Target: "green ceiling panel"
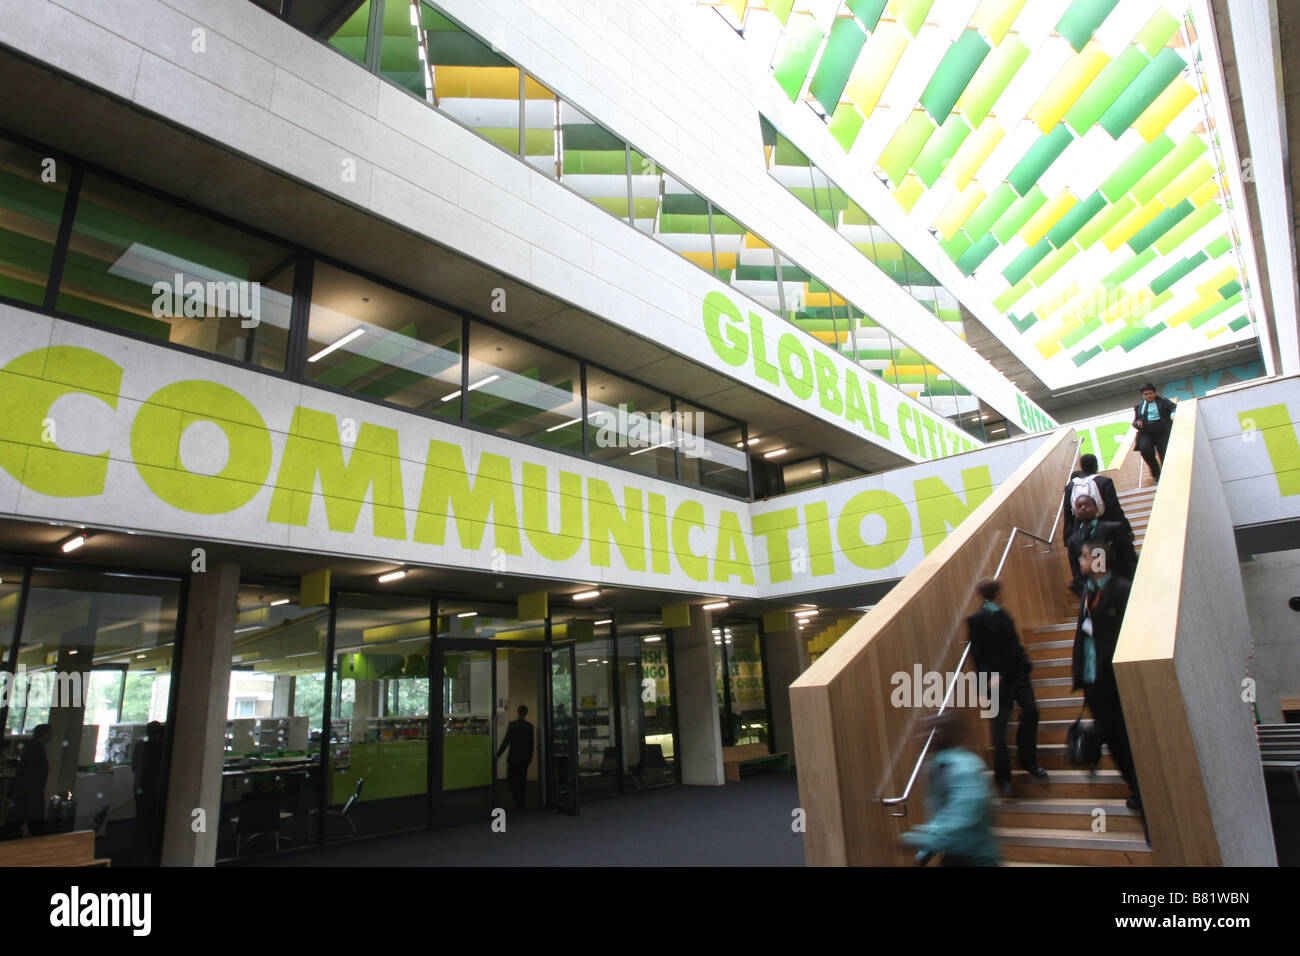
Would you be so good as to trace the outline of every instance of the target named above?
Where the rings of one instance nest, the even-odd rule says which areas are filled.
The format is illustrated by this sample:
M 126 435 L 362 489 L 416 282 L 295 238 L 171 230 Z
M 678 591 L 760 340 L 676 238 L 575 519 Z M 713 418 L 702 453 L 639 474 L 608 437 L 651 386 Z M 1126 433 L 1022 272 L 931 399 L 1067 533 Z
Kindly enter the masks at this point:
M 1100 328 L 1103 323 L 1100 318 L 1095 316 L 1086 322 L 1060 337 L 1059 342 L 1064 348 L 1071 348 Z
M 903 123 L 880 156 L 878 163 L 895 186 L 899 185 L 936 128 L 925 111 L 915 110 L 907 120 Z
M 1231 242 L 1226 235 L 1218 238 L 1205 247 L 1204 253 L 1211 259 L 1217 259 L 1231 248 Z
M 829 130 L 832 136 L 845 152 L 849 152 L 859 133 L 864 122 L 864 118 L 851 103 L 841 103 L 836 109 L 829 123 Z
M 1077 367 L 1080 367 L 1093 358 L 1100 354 L 1102 350 L 1101 346 L 1096 346 L 1084 352 L 1073 355 L 1072 360 Z
M 1065 121 L 1081 136 L 1094 125 L 1150 62 L 1149 58 L 1135 46 L 1130 46 L 1108 64 L 1102 70 L 1066 114 Z
M 1154 261 L 1158 254 L 1152 249 L 1148 249 L 1140 255 L 1136 255 L 1104 277 L 1101 284 L 1106 287 L 1116 287 L 1121 286 L 1141 270 Z
M 1134 41 L 1145 50 L 1148 55 L 1155 56 L 1168 42 L 1179 29 L 1179 24 L 1176 18 L 1164 10 L 1159 10 L 1137 36 Z
M 1137 208 L 1137 203 L 1131 196 L 1125 195 L 1092 219 L 1076 236 L 1076 240 L 1083 249 L 1088 249 L 1127 215 Z
M 1135 348 L 1164 330 L 1166 327 L 1163 323 L 1159 323 L 1154 326 L 1139 331 L 1127 337 L 1122 343 L 1122 347 L 1125 352 L 1130 352 Z
M 1006 312 L 1010 308 L 1032 289 L 1032 283 L 1025 279 L 1006 290 L 994 299 L 994 306 L 1000 311 Z
M 1128 192 L 1145 176 L 1150 173 L 1161 160 L 1176 147 L 1173 141 L 1167 134 L 1162 133 L 1150 143 L 1142 146 L 1113 173 L 1100 187 L 1101 193 L 1112 203 Z
M 866 41 L 866 35 L 852 18 L 836 18 L 830 36 L 823 51 L 810 86 L 810 93 L 828 114 L 835 112 L 851 72 Z
M 1036 314 L 1031 312 L 1022 319 L 1018 319 L 1012 315 L 1008 315 L 1008 318 L 1021 334 L 1027 331 L 1031 326 L 1040 321 Z
M 1244 288 L 1241 282 L 1237 280 L 1233 280 L 1222 287 L 1218 290 L 1219 294 L 1226 299 L 1234 296 Z
M 1238 331 L 1250 324 L 1250 319 L 1246 316 L 1242 316 L 1229 323 L 1229 327 L 1233 332 Z
M 964 254 L 972 245 L 972 240 L 964 231 L 958 230 L 950 240 L 940 240 L 939 246 L 953 262 L 957 263 Z
M 969 84 L 991 49 L 988 43 L 976 30 L 967 29 L 947 50 L 920 99 L 921 104 L 939 124 L 944 123 L 958 100 Z
M 1015 258 L 1003 273 L 1004 278 L 1013 286 L 1027 277 L 1028 273 L 1053 251 L 1051 245 L 1046 239 L 1042 239 L 1035 245 L 1025 250 Z
M 1185 200 L 1177 205 L 1161 213 L 1129 239 L 1128 244 L 1135 253 L 1142 253 L 1156 241 L 1196 209 L 1190 200 Z
M 874 30 L 889 0 L 847 0 L 847 6 L 869 32 Z
M 1192 318 L 1186 323 L 1193 328 L 1198 328 L 1213 318 L 1234 307 L 1242 302 L 1242 296 L 1238 294 L 1230 298 L 1219 302 L 1211 306 Z
M 991 231 L 1003 245 L 1010 240 L 1046 202 L 1047 198 L 1039 186 L 1034 186 L 1028 193 L 1014 203 L 994 225 Z
M 966 275 L 971 275 L 987 258 L 991 253 L 1000 247 L 995 237 L 990 234 L 984 233 L 956 262 L 957 267 Z
M 1139 203 L 1144 205 L 1149 202 L 1197 158 L 1207 150 L 1208 146 L 1199 136 L 1192 134 L 1182 141 L 1132 188 L 1133 196 Z
M 1118 139 L 1180 73 L 1187 65 L 1181 56 L 1172 48 L 1165 48 L 1150 62 L 1101 117 L 1098 122 L 1114 139 Z
M 1151 291 L 1158 295 L 1170 288 L 1200 265 L 1210 259 L 1205 252 L 1199 252 L 1195 256 L 1184 259 L 1155 278 L 1151 284 Z M 1149 250 L 1153 255 L 1155 250 Z
M 962 228 L 972 236 L 981 236 L 990 231 L 993 226 L 1018 198 L 1009 185 L 1004 182 L 980 203 L 967 219 Z
M 898 0 L 894 5 L 895 13 L 899 22 L 915 37 L 918 33 L 933 3 L 933 0 Z
M 1026 194 L 1074 140 L 1074 136 L 1064 124 L 1058 124 L 1050 133 L 1043 136 L 1032 146 L 1007 176 L 1007 180 L 1022 197 Z
M 1107 206 L 1107 199 L 1098 191 L 1082 202 L 1077 204 L 1046 234 L 1053 246 L 1059 248 L 1071 239 L 1089 221 Z
M 787 22 L 794 4 L 794 0 L 764 0 L 766 6 L 777 18 L 784 26 Z
M 775 58 L 774 77 L 792 102 L 798 98 L 804 82 L 824 35 L 811 16 L 799 15 L 790 21 Z
M 1027 275 L 1029 280 L 1037 286 L 1041 286 L 1062 267 L 1072 259 L 1080 250 L 1076 244 L 1070 243 L 1060 248 L 1055 250 Z
M 1069 42 L 1076 52 L 1081 51 L 1092 37 L 1095 31 L 1118 4 L 1118 0 L 1074 0 L 1056 26 L 1057 32 Z
M 952 114 L 939 128 L 936 134 L 932 136 L 915 161 L 915 172 L 928 189 L 932 187 L 954 154 L 972 131 L 960 114 Z
M 973 128 L 980 125 L 1017 72 L 1028 58 L 1030 51 L 1017 35 L 1010 35 L 987 57 L 967 88 L 962 105 L 962 112 Z
M 1222 210 L 1216 201 L 1210 200 L 1186 218 L 1176 227 L 1155 243 L 1155 248 L 1163 255 L 1168 255 L 1172 252 L 1187 239 L 1221 214 Z
M 1127 339 L 1141 331 L 1145 327 L 1139 324 L 1123 324 L 1119 329 L 1101 342 L 1101 348 L 1108 351 L 1119 346 Z

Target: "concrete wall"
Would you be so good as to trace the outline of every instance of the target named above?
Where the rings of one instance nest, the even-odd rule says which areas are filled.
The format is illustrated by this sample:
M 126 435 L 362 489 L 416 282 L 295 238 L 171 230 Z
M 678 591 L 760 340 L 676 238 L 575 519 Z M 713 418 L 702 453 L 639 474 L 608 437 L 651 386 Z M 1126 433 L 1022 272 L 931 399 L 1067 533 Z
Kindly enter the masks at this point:
M 1290 608 L 1289 600 L 1300 595 L 1300 549 L 1259 555 L 1240 564 L 1241 577 L 1246 601 L 1255 656 L 1249 671 L 1256 682 L 1257 703 L 1261 722 L 1279 722 L 1283 720 L 1280 701 L 1284 698 L 1300 699 L 1300 614 Z

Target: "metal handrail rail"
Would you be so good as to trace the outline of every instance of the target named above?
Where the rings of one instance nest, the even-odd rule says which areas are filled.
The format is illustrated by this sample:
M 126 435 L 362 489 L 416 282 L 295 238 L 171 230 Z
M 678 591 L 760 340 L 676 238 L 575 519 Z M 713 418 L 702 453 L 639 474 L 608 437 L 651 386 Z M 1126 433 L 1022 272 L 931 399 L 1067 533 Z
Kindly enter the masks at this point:
M 1054 539 L 1057 527 L 1065 511 L 1066 504 L 1062 495 L 1062 501 L 1056 512 L 1052 527 L 1048 535 L 1049 542 Z M 1077 436 L 1074 442 L 1074 447 L 1071 453 L 1070 461 L 1071 475 L 1073 472 L 1073 467 L 1076 460 L 1077 453 L 1082 445 L 1082 439 Z
M 906 817 L 908 800 L 929 751 L 935 731 L 931 730 L 913 769 L 903 793 L 900 797 L 882 798 L 881 804 L 891 807 L 902 806 L 902 811 L 891 811 L 891 816 Z M 1064 510 L 1063 499 L 1047 538 L 1018 527 L 1013 527 L 1004 550 L 993 575 L 994 580 L 999 578 L 1017 534 L 1023 534 L 1047 545 L 1043 553 L 1050 552 L 1057 525 Z M 957 685 L 956 675 L 963 671 L 970 649 L 968 641 L 954 671 L 954 678 L 950 683 L 936 717 L 945 711 Z M 1069 462 L 1072 470 L 1075 460 L 1074 456 L 1081 444 L 1081 438 L 1076 437 Z M 960 624 L 949 639 L 948 646 L 956 639 Z

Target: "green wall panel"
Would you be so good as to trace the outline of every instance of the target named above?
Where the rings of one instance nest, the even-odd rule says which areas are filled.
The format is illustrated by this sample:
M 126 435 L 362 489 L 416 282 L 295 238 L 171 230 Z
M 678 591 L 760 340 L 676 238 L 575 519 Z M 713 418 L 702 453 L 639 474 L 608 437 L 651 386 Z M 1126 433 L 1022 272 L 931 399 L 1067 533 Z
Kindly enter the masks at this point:
M 1150 62 L 1098 120 L 1099 124 L 1115 139 L 1119 138 L 1187 65 L 1181 56 L 1173 49 L 1165 48 Z
M 1065 121 L 1081 136 L 1096 123 L 1151 61 L 1138 47 L 1130 46 L 1108 64 L 1102 70 L 1066 114 Z
M 866 41 L 866 36 L 852 18 L 836 18 L 811 83 L 810 92 L 828 114 L 835 112 L 851 72 Z
M 1018 36 L 1010 35 L 987 57 L 967 88 L 962 105 L 963 112 L 972 127 L 979 127 L 1012 78 L 1028 58 L 1030 51 Z
M 932 187 L 937 180 L 952 157 L 971 132 L 971 128 L 958 113 L 950 116 L 929 140 L 915 161 L 914 167 L 918 176 L 927 188 Z
M 1059 248 L 1075 236 L 1089 221 L 1106 207 L 1108 201 L 1099 191 L 1094 193 L 1084 201 L 1077 204 L 1048 231 L 1047 238 L 1055 247 Z
M 811 16 L 800 15 L 792 18 L 787 25 L 787 30 L 776 53 L 774 71 L 774 77 L 792 102 L 798 97 L 824 34 Z
M 1095 31 L 1118 4 L 1118 0 L 1074 0 L 1057 25 L 1056 29 L 1072 46 L 1078 53 L 1088 43 Z
M 1163 158 L 1175 148 L 1173 140 L 1166 134 L 1162 133 L 1153 141 L 1140 147 L 1109 177 L 1105 180 L 1100 188 L 1100 192 L 1112 203 L 1131 190 L 1142 178 L 1150 173 Z
M 938 125 L 944 123 L 958 100 L 990 51 L 989 43 L 975 30 L 967 29 L 947 50 L 920 99 L 921 104 L 930 114 Z
M 1058 124 L 1050 133 L 1043 136 L 1032 146 L 1007 176 L 1007 180 L 1022 197 L 1026 194 L 1074 140 L 1074 136 L 1064 124 Z
M 1199 252 L 1194 256 L 1184 259 L 1177 264 L 1163 272 L 1153 280 L 1150 287 L 1153 293 L 1159 294 L 1164 292 L 1209 259 L 1205 252 Z M 1153 254 L 1155 250 L 1150 250 Z

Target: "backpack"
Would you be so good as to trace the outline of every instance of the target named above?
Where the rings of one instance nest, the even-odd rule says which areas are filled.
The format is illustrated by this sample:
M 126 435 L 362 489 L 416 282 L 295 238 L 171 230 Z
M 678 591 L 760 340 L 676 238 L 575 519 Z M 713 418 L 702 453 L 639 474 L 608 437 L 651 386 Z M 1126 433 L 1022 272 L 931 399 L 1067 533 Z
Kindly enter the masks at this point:
M 1071 477 L 1070 504 L 1072 514 L 1075 497 L 1085 493 L 1097 502 L 1097 517 L 1100 518 L 1104 513 L 1105 506 L 1098 486 L 1093 475 L 1080 475 Z

